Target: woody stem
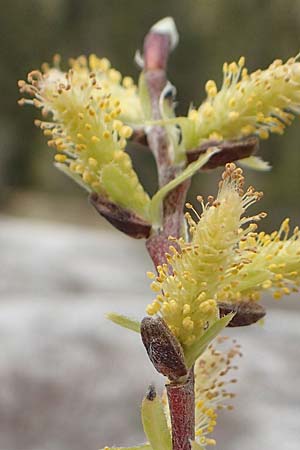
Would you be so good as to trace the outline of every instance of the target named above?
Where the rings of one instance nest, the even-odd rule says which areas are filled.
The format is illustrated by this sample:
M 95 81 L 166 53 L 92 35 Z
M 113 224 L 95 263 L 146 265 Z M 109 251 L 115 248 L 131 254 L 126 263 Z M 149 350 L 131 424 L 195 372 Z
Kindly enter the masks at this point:
M 194 425 L 195 421 L 194 412 L 195 408 L 194 387 L 194 377 L 192 368 L 186 382 L 168 384 L 167 389 L 172 429 L 172 440 L 173 450 L 191 450 L 190 440 L 194 440 Z M 171 235 L 176 238 L 180 237 L 184 218 L 183 211 L 186 195 L 190 185 L 190 180 L 187 180 L 168 194 L 164 201 L 163 208 L 163 219 L 161 229 L 153 232 L 146 242 L 147 249 L 156 267 L 166 262 L 165 254 L 169 251 L 170 242 L 167 238 Z M 159 100 L 167 81 L 166 74 L 167 63 L 170 50 L 170 40 L 169 35 L 150 31 L 144 40 L 144 75 L 151 101 L 152 113 L 152 120 L 161 120 Z M 182 169 L 174 165 L 172 155 L 172 148 L 164 128 L 160 126 L 152 126 L 147 135 L 147 141 L 156 161 L 159 187 L 163 186 L 176 177 Z

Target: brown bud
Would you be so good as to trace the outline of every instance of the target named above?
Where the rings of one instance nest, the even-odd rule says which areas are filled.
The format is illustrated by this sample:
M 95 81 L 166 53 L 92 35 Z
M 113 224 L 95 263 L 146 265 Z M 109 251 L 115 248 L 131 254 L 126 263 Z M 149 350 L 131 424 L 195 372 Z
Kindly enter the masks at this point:
M 141 323 L 141 334 L 142 340 L 148 354 L 149 358 L 157 371 L 163 375 L 168 377 L 171 381 L 175 381 L 188 374 L 184 359 L 183 351 L 180 344 L 176 338 L 172 333 L 164 321 L 160 318 L 145 317 Z
M 131 211 L 123 208 L 111 202 L 104 197 L 96 193 L 92 193 L 90 196 L 90 203 L 94 206 L 101 216 L 102 216 L 112 224 L 116 228 L 131 237 L 138 239 L 144 238 L 148 238 L 150 234 L 151 228 L 151 224 L 146 222 Z
M 205 165 L 200 170 L 213 169 L 217 167 L 223 166 L 227 163 L 233 162 L 250 156 L 257 151 L 259 142 L 258 138 L 254 136 L 249 137 L 244 139 L 227 141 L 208 141 L 201 145 L 199 148 L 193 149 L 187 152 L 187 157 L 188 163 L 190 163 L 197 160 L 200 155 L 207 151 L 208 148 L 213 147 L 217 147 L 221 149 L 221 151 L 213 155 Z
M 220 313 L 220 318 L 234 311 L 235 315 L 232 319 L 227 326 L 232 327 L 247 326 L 255 323 L 261 319 L 267 314 L 263 306 L 257 303 L 250 301 L 245 301 L 241 302 L 233 303 L 228 303 L 218 302 L 218 305 Z

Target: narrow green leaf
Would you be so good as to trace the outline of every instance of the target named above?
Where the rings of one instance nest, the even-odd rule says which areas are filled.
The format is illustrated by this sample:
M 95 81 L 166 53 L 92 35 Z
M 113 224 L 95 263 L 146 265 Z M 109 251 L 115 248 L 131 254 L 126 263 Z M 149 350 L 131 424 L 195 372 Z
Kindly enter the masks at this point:
M 147 395 L 144 399 L 142 403 L 142 420 L 145 433 L 150 443 L 153 450 L 172 450 L 172 442 L 170 432 L 168 428 L 167 422 L 163 407 L 161 401 L 160 397 L 156 395 L 155 387 L 150 386 L 149 391 Z
M 132 447 L 105 447 L 102 449 L 100 450 L 152 450 L 152 447 L 147 443 Z
M 186 365 L 189 367 L 191 367 L 200 355 L 205 351 L 207 347 L 210 343 L 227 325 L 231 320 L 234 317 L 235 313 L 230 313 L 215 322 L 211 326 L 204 334 L 194 341 L 194 343 L 190 346 L 184 346 L 184 350 Z
M 162 203 L 167 194 L 187 179 L 192 177 L 197 171 L 207 163 L 212 156 L 220 151 L 220 149 L 216 147 L 211 147 L 213 148 L 207 150 L 204 154 L 199 157 L 198 160 L 188 165 L 186 169 L 177 177 L 161 188 L 152 198 L 150 206 L 150 213 L 151 221 L 153 225 L 158 227 L 161 225 L 161 221 Z
M 140 323 L 139 321 L 117 313 L 108 313 L 106 316 L 107 318 L 116 324 L 127 329 L 140 333 Z
M 259 171 L 270 171 L 272 168 L 269 162 L 265 161 L 261 158 L 257 156 L 252 155 L 252 156 L 245 158 L 242 159 L 238 161 L 238 164 L 244 167 Z

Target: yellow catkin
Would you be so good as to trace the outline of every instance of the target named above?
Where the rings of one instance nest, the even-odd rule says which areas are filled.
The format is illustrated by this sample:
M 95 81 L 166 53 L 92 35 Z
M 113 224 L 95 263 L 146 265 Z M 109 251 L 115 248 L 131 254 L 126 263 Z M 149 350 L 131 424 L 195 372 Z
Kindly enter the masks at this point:
M 206 140 L 213 140 L 219 136 L 223 139 L 238 139 L 245 136 L 256 135 L 262 139 L 267 139 L 271 133 L 282 134 L 286 127 L 290 125 L 295 115 L 299 115 L 300 107 L 299 93 L 300 79 L 300 63 L 296 58 L 292 58 L 285 63 L 276 59 L 267 69 L 249 74 L 245 66 L 245 58 L 241 57 L 237 63 L 224 63 L 223 68 L 223 83 L 219 91 L 214 80 L 209 80 L 204 87 L 208 98 L 196 109 L 192 109 L 186 118 L 181 117 L 180 122 L 184 141 L 187 148 L 194 148 Z
M 189 212 L 186 216 L 189 228 L 189 236 L 186 242 L 183 238 L 177 240 L 176 246 L 170 247 L 170 253 L 167 258 L 168 264 L 157 268 L 158 274 L 151 286 L 158 296 L 153 302 L 153 308 L 147 310 L 149 314 L 157 314 L 158 309 L 155 305 L 158 300 L 162 306 L 158 311 L 170 328 L 177 330 L 176 335 L 184 348 L 189 346 L 211 326 L 218 317 L 218 302 L 238 303 L 242 301 L 256 302 L 260 300 L 261 291 L 271 290 L 276 300 L 297 290 L 300 282 L 300 257 L 299 228 L 295 228 L 289 238 L 290 227 L 288 219 L 284 220 L 279 230 L 269 234 L 257 230 L 257 222 L 267 215 L 263 212 L 252 216 L 246 213 L 246 209 L 262 197 L 262 193 L 257 191 L 253 187 L 245 188 L 245 182 L 242 170 L 231 163 L 226 165 L 216 198 L 209 195 L 206 204 L 202 197 L 197 197 L 203 212 L 199 212 L 190 204 L 186 204 Z
M 76 178 L 81 178 L 81 184 L 89 191 L 95 191 L 107 196 L 109 200 L 127 209 L 132 210 L 143 219 L 149 220 L 150 199 L 140 183 L 131 163 L 130 156 L 124 152 L 128 140 L 132 134 L 130 123 L 140 122 L 143 118 L 139 97 L 132 79 L 126 76 L 123 83 L 120 72 L 112 68 L 108 60 L 91 55 L 89 59 L 81 57 L 70 61 L 70 70 L 64 73 L 60 68 L 60 59 L 54 58 L 53 67 L 44 64 L 43 71 L 32 71 L 28 76 L 28 82 L 21 81 L 17 84 L 22 94 L 26 94 L 34 98 L 21 100 L 22 104 L 31 104 L 42 110 L 43 117 L 50 115 L 52 121 L 39 120 L 34 122 L 43 130 L 44 135 L 49 138 L 48 145 L 56 149 L 57 153 L 54 158 L 59 169 L 63 163 L 65 173 L 76 174 Z M 115 157 L 121 153 L 122 157 Z

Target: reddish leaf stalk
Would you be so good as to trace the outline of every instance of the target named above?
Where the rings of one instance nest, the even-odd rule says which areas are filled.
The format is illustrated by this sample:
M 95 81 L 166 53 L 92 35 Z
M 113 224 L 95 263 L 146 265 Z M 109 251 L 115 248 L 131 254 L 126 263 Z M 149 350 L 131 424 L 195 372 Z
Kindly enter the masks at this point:
M 192 368 L 187 381 L 180 383 L 172 383 L 167 386 L 168 399 L 171 419 L 173 450 L 191 450 L 190 440 L 194 439 L 195 415 L 194 376 Z M 153 232 L 146 242 L 147 249 L 156 267 L 166 262 L 165 254 L 169 252 L 169 246 L 174 244 L 167 239 L 170 235 L 177 238 L 180 236 L 183 223 L 183 210 L 187 192 L 191 182 L 188 180 L 177 187 L 165 198 L 163 208 L 163 223 L 161 229 Z M 159 104 L 160 96 L 167 82 L 166 69 L 170 48 L 170 39 L 168 35 L 150 31 L 144 41 L 144 73 L 151 101 L 153 120 L 161 119 Z M 147 141 L 156 161 L 159 187 L 163 186 L 176 177 L 184 169 L 174 166 L 172 151 L 164 128 L 159 126 L 153 126 L 147 134 Z

